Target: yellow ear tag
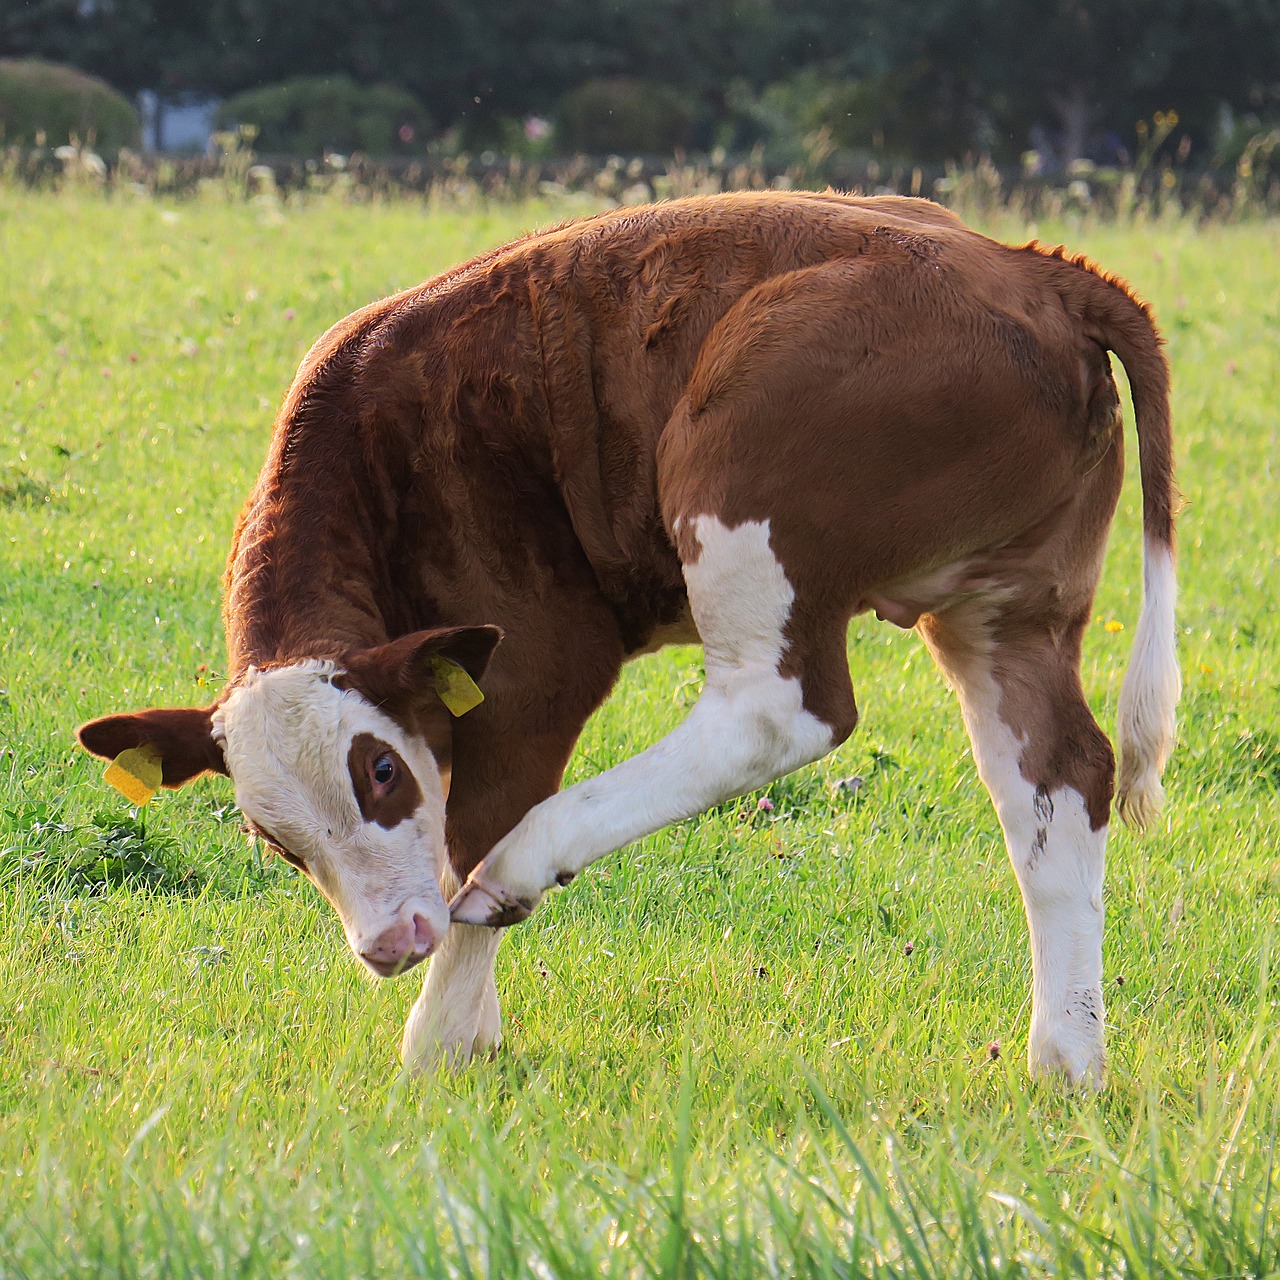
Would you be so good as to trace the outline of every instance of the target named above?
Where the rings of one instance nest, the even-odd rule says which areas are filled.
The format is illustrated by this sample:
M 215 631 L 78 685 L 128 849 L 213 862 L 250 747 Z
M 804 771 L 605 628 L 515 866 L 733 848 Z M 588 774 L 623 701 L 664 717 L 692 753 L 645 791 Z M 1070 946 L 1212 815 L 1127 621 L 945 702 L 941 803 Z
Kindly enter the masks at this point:
M 134 805 L 143 806 L 150 800 L 162 782 L 162 764 L 159 752 L 150 743 L 139 747 L 126 750 L 116 757 L 104 773 L 104 779 Z
M 453 716 L 460 717 L 484 701 L 484 695 L 466 670 L 449 659 L 438 656 L 432 660 L 432 671 L 435 678 L 436 691 L 444 704 Z

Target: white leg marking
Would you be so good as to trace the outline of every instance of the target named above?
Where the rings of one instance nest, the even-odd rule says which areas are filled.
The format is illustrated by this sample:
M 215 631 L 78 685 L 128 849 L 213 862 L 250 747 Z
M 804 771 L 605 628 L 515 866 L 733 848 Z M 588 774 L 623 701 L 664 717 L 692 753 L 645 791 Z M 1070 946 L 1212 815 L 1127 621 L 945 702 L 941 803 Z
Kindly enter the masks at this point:
M 401 1061 L 412 1072 L 430 1072 L 442 1065 L 452 1068 L 466 1064 L 474 1054 L 496 1046 L 500 1040 L 500 1014 L 493 968 L 502 934 L 492 929 L 456 924 L 449 929 L 437 952 L 430 959 L 423 988 L 407 1019 L 402 1038 Z M 457 888 L 457 879 L 448 868 L 441 877 L 441 889 L 447 899 Z
M 1100 1086 L 1104 1061 L 1104 1012 L 1102 992 L 1103 888 L 1107 827 L 1092 831 L 1084 797 L 1069 787 L 1050 791 L 1027 782 L 1018 765 L 1024 745 L 1000 717 L 1001 689 L 989 671 L 967 663 L 964 672 L 953 670 L 979 773 L 993 798 L 1022 895 L 1029 928 L 1033 965 L 1033 1002 L 1028 1058 L 1033 1076 L 1064 1076 L 1068 1081 L 1092 1087 Z
M 1121 751 L 1117 804 L 1123 820 L 1140 830 L 1159 814 L 1164 795 L 1160 778 L 1173 746 L 1175 731 L 1175 709 L 1180 693 L 1175 624 L 1176 578 L 1174 562 L 1169 548 L 1148 540 L 1144 546 L 1144 596 L 1129 667 L 1122 684 L 1118 712 L 1118 735 Z
M 475 1042 L 475 1052 L 495 1050 L 501 1044 L 501 1015 L 496 982 L 491 973 L 482 1002 Z
M 769 522 L 748 522 L 731 529 L 712 516 L 698 516 L 693 521 L 702 550 L 697 562 L 684 567 L 691 607 L 705 649 L 706 683 L 695 709 L 675 731 L 639 755 L 536 806 L 489 854 L 452 905 L 454 921 L 509 923 L 527 914 L 550 885 L 574 874 L 600 856 L 656 830 L 699 813 L 714 804 L 758 787 L 825 754 L 833 745 L 832 728 L 804 709 L 800 681 L 779 674 L 794 592 L 769 544 Z
M 456 924 L 450 928 L 438 950 L 430 960 L 423 988 L 409 1015 L 402 1038 L 401 1057 L 404 1067 L 416 1072 L 430 1072 L 442 1064 L 453 1067 L 465 1064 L 475 1051 L 496 1044 L 499 1038 L 498 1002 L 493 970 L 501 933 L 492 929 Z

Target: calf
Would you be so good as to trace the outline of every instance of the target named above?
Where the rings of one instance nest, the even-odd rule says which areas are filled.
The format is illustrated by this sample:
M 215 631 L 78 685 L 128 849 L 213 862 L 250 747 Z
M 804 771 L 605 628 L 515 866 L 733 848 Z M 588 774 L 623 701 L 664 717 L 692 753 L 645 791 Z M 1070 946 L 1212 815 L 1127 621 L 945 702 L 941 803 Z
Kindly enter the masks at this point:
M 434 958 L 405 1030 L 402 1057 L 413 1068 L 464 1059 L 500 1036 L 493 968 L 499 932 L 601 855 L 824 756 L 849 736 L 858 719 L 846 661 L 846 624 L 862 610 L 919 632 L 958 693 L 979 771 L 996 804 L 1029 920 L 1034 971 L 1030 1069 L 1093 1083 L 1103 1070 L 1102 881 L 1114 773 L 1112 751 L 1081 695 L 1079 654 L 1124 467 L 1120 409 L 1107 351 L 1123 360 L 1133 392 L 1143 494 L 1145 598 L 1120 704 L 1119 813 L 1140 827 L 1157 812 L 1179 686 L 1174 644 L 1173 488 L 1167 370 L 1149 314 L 1121 282 L 1058 250 L 998 245 L 924 200 L 753 192 L 620 210 L 524 238 L 342 320 L 306 356 L 278 417 L 268 459 L 236 528 L 226 579 L 227 686 L 210 706 L 107 716 L 78 731 L 92 753 L 151 762 L 157 784 L 176 787 L 204 771 L 229 772 L 248 825 L 309 877 L 337 908 L 353 950 L 381 975 Z M 706 686 L 685 723 L 637 757 L 559 793 L 560 778 L 579 733 L 629 658 L 676 640 L 704 645 Z

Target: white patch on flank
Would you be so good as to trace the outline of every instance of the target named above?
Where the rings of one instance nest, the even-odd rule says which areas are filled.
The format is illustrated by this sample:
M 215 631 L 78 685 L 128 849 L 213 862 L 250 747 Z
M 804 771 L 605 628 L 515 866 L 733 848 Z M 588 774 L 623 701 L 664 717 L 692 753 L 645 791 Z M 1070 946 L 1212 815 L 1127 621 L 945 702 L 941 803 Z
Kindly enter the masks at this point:
M 1001 691 L 989 668 L 978 660 L 967 662 L 963 671 L 951 668 L 980 776 L 993 798 L 1020 888 L 1029 928 L 1033 965 L 1033 999 L 1028 1056 L 1031 1073 L 1040 1076 L 1056 1075 L 1087 1086 L 1100 1085 L 1104 1063 L 1104 1011 L 1102 991 L 1103 889 L 1107 827 L 1092 831 L 1084 797 L 1071 788 L 1039 788 L 1025 780 L 1018 765 L 1025 745 L 1000 717 Z
M 1164 799 L 1160 778 L 1175 741 L 1175 709 L 1181 692 L 1175 630 L 1176 573 L 1171 549 L 1149 539 L 1144 544 L 1144 597 L 1130 661 L 1122 686 L 1118 711 L 1118 736 L 1121 752 L 1118 786 L 1118 806 L 1122 819 L 1139 830 L 1158 815 Z
M 677 729 L 643 753 L 534 807 L 485 859 L 472 880 L 531 906 L 559 877 L 574 874 L 605 853 L 720 802 L 763 785 L 825 754 L 833 746 L 832 728 L 804 709 L 800 681 L 779 673 L 794 592 L 770 546 L 768 522 L 747 522 L 730 529 L 714 516 L 702 515 L 691 520 L 702 552 L 684 571 L 693 617 L 705 648 L 706 683 L 695 708 Z M 455 921 L 483 922 L 492 906 L 478 899 L 455 909 Z
M 250 673 L 214 714 L 214 735 L 222 744 L 241 812 L 305 862 L 310 875 L 339 913 L 350 946 L 357 955 L 387 947 L 386 938 L 414 937 L 414 915 L 425 917 L 435 941 L 443 938 L 450 922 L 439 880 L 445 855 L 444 798 L 435 759 L 429 748 L 355 691 L 338 689 L 330 682 L 338 669 L 330 662 L 307 660 L 288 666 Z M 415 813 L 390 830 L 362 819 L 347 762 L 352 740 L 359 732 L 372 734 L 394 747 L 413 774 L 424 799 Z

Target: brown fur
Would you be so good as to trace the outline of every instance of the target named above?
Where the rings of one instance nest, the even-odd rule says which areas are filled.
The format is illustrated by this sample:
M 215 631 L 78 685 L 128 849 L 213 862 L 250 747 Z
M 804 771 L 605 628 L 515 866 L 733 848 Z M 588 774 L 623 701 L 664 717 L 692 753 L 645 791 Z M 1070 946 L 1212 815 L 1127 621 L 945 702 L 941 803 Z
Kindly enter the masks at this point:
M 844 736 L 857 720 L 843 649 L 848 616 L 871 606 L 906 625 L 919 618 L 942 662 L 974 639 L 960 622 L 975 599 L 1008 601 L 998 618 L 979 619 L 998 651 L 1011 724 L 1061 712 L 1062 739 L 1022 766 L 1036 783 L 1079 785 L 1098 824 L 1110 800 L 1110 752 L 1079 697 L 1078 646 L 1122 469 L 1117 400 L 1105 351 L 1120 353 L 1135 391 L 1148 534 L 1172 542 L 1172 491 L 1167 372 L 1148 313 L 1121 283 L 1058 251 L 1000 246 L 924 200 L 753 192 L 617 211 L 527 237 L 341 321 L 307 355 L 281 410 L 267 462 L 237 526 L 227 571 L 225 613 L 232 684 L 252 665 L 331 656 L 349 669 L 349 680 L 453 757 L 446 827 L 454 869 L 463 878 L 532 805 L 553 792 L 584 721 L 611 689 L 624 658 L 688 629 L 681 561 L 698 555 L 677 521 L 709 512 L 726 523 L 770 519 L 773 547 L 797 593 L 783 669 L 802 678 L 805 706 Z M 456 722 L 423 716 L 394 638 L 423 630 L 495 623 L 506 635 L 485 676 L 486 703 Z M 929 576 L 960 561 L 966 573 L 940 588 Z
M 372 821 L 389 830 L 413 815 L 422 801 L 422 793 L 414 776 L 398 752 L 389 744 L 368 733 L 355 734 L 348 755 L 348 769 L 361 815 L 366 822 Z M 395 768 L 392 784 L 383 788 L 373 777 L 374 764 L 384 755 L 392 758 Z
M 440 655 L 460 664 L 476 681 L 482 678 L 501 633 L 496 627 L 480 626 L 430 629 L 409 634 L 387 644 L 348 651 L 340 655 L 344 670 L 333 678 L 336 687 L 355 690 L 389 716 L 407 732 L 423 739 L 431 750 L 442 773 L 447 776 L 452 764 L 452 717 L 435 692 L 431 660 Z

